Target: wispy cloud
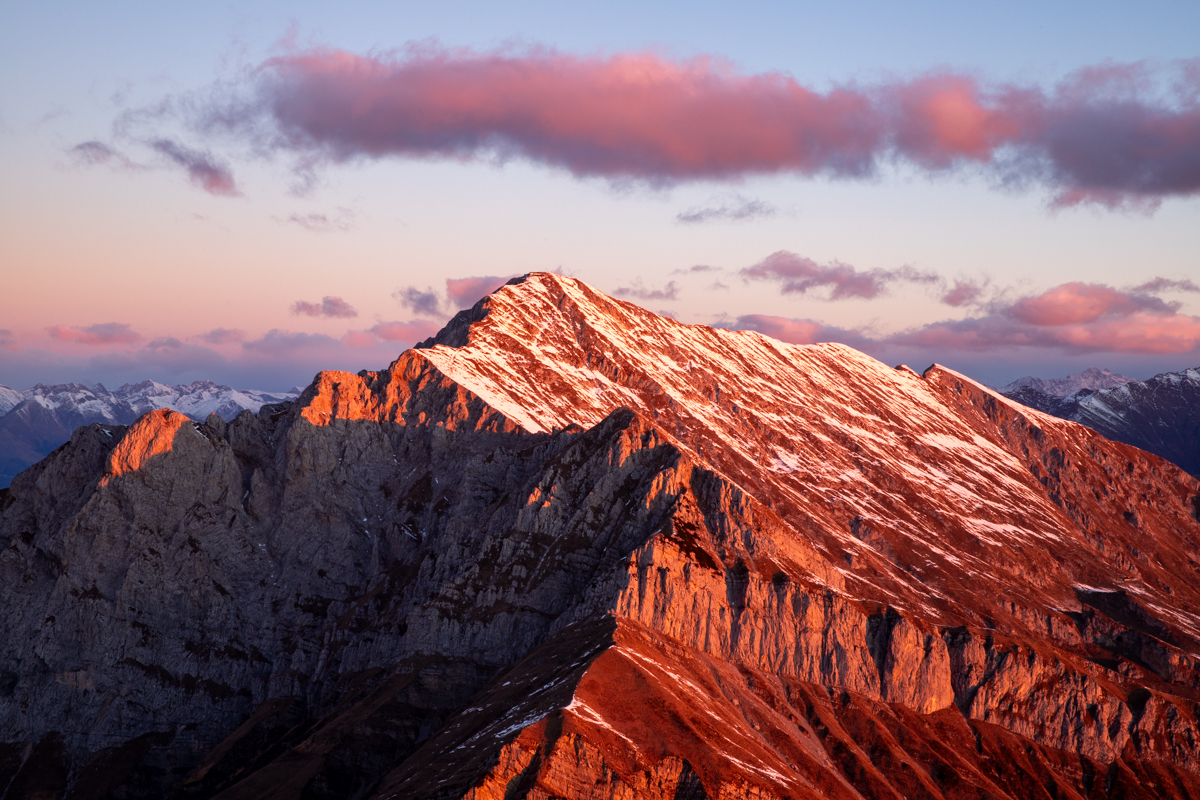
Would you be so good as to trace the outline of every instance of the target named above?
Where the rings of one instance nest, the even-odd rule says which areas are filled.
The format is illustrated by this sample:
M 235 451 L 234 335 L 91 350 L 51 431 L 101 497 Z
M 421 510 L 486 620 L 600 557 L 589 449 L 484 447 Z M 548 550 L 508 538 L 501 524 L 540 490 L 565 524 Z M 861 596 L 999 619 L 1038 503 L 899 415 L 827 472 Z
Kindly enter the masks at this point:
M 777 251 L 756 264 L 739 271 L 745 281 L 769 281 L 777 283 L 783 294 L 805 294 L 816 289 L 828 289 L 830 301 L 854 298 L 872 299 L 884 294 L 892 284 L 903 283 L 936 284 L 942 280 L 937 275 L 919 271 L 907 266 L 891 269 L 860 270 L 851 265 L 836 261 L 824 264 L 788 251 Z
M 212 195 L 233 197 L 241 195 L 229 168 L 215 159 L 211 153 L 190 149 L 170 139 L 158 138 L 150 141 L 150 147 L 176 165 L 184 169 L 193 185 Z
M 323 350 L 339 347 L 339 341 L 326 335 L 287 331 L 279 329 L 272 329 L 259 338 L 241 343 L 243 349 L 257 354 L 277 356 L 292 355 L 298 352 L 309 351 L 314 349 Z
M 217 328 L 197 336 L 198 339 L 208 344 L 215 345 L 221 345 L 239 343 L 246 340 L 247 335 L 245 331 L 238 329 Z
M 340 208 L 331 213 L 313 212 L 305 214 L 295 213 L 290 214 L 285 220 L 289 223 L 294 224 L 315 233 L 344 232 L 353 229 L 356 215 L 351 209 Z
M 52 338 L 62 341 L 98 346 L 135 343 L 141 340 L 142 336 L 131 329 L 130 324 L 110 322 L 83 327 L 52 326 L 46 329 Z
M 0 329 L 0 350 L 9 351 L 16 351 L 18 347 L 16 338 L 12 330 L 6 329 Z
M 123 170 L 134 171 L 142 168 L 122 153 L 102 142 L 93 140 L 84 142 L 74 146 L 68 152 L 74 156 L 80 162 L 87 165 L 108 165 Z
M 1200 292 L 1200 286 L 1190 280 L 1185 279 L 1179 280 L 1168 279 L 1163 277 L 1157 277 L 1148 282 L 1132 287 L 1131 291 L 1156 294 L 1167 292 L 1186 292 L 1193 293 Z
M 697 224 L 713 222 L 741 222 L 772 217 L 778 213 L 777 209 L 764 201 L 744 197 L 737 193 L 713 198 L 705 205 L 691 208 L 676 215 L 676 221 L 682 224 Z
M 291 307 L 291 314 L 313 317 L 338 318 L 353 318 L 358 316 L 358 312 L 348 303 L 338 296 L 325 296 L 320 303 L 316 303 L 298 300 Z
M 671 301 L 678 298 L 679 288 L 673 280 L 661 288 L 656 289 L 644 287 L 640 279 L 635 279 L 631 286 L 617 288 L 613 293 L 616 297 L 631 298 L 646 301 Z

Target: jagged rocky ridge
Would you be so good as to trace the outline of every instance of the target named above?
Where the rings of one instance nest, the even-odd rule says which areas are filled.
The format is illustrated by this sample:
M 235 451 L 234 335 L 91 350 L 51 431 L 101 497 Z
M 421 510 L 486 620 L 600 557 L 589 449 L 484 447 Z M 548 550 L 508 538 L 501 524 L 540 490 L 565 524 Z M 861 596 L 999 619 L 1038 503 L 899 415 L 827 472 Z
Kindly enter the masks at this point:
M 202 422 L 211 412 L 228 421 L 244 410 L 258 411 L 262 405 L 293 399 L 300 392 L 271 393 L 254 390 L 238 390 L 209 381 L 195 381 L 191 384 L 170 386 L 148 380 L 109 391 L 101 383 L 90 387 L 80 384 L 38 385 L 21 392 L 0 385 L 0 488 L 7 487 L 17 473 L 37 462 L 68 440 L 76 428 L 94 423 L 129 425 L 144 413 L 157 408 L 170 408 Z
M 0 589 L 5 613 L 0 668 L 0 783 L 7 797 L 437 798 L 1198 797 L 1200 484 L 1168 462 L 1010 402 L 948 369 L 890 369 L 843 345 L 789 346 L 761 336 L 677 324 L 562 277 L 535 273 L 495 293 L 380 373 L 321 373 L 297 401 L 198 425 L 176 412 L 152 411 L 130 427 L 91 425 L 0 494 Z
M 1025 376 L 1003 386 L 997 387 L 997 391 L 1006 396 L 1010 396 L 1019 389 L 1031 389 L 1041 394 L 1062 398 L 1082 390 L 1094 391 L 1119 387 L 1134 380 L 1106 369 L 1091 367 L 1086 370 L 1060 378 L 1044 379 L 1031 376 Z
M 1006 388 L 1002 393 L 1009 398 L 1043 412 L 1088 426 L 1108 438 L 1135 446 L 1171 461 L 1193 475 L 1200 475 L 1200 367 L 1177 372 L 1163 373 L 1145 381 L 1128 381 L 1120 386 L 1097 390 L 1082 388 L 1063 396 L 1049 394 L 1030 385 Z

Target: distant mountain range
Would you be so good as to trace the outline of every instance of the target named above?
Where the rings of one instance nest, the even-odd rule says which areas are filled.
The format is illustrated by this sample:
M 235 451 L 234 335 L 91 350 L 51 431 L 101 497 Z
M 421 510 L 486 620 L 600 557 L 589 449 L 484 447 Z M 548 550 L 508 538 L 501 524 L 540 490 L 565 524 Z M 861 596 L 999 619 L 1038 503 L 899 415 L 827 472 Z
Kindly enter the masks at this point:
M 1200 368 L 1160 374 L 1146 381 L 1132 380 L 1108 371 L 1092 368 L 1083 373 L 1050 380 L 1023 378 L 999 389 L 1002 394 L 1025 405 L 1055 416 L 1084 424 L 1110 439 L 1132 445 L 1169 460 L 1194 475 L 1200 474 Z
M 40 384 L 22 392 L 0 385 L 0 488 L 8 486 L 15 475 L 38 461 L 69 439 L 75 428 L 94 423 L 129 425 L 144 413 L 157 408 L 169 408 L 202 422 L 213 412 L 228 422 L 243 410 L 256 412 L 265 404 L 281 402 L 295 398 L 301 390 L 279 393 L 236 389 L 209 381 L 197 381 L 187 385 L 171 386 L 147 380 L 110 391 L 101 384 L 90 386 L 74 383 L 48 386 Z
M 1030 388 L 1038 392 L 1056 397 L 1065 397 L 1082 389 L 1099 390 L 1114 388 L 1130 383 L 1134 379 L 1114 373 L 1109 370 L 1092 367 L 1082 372 L 1055 379 L 1043 379 L 1027 375 L 997 390 L 1008 396 L 1022 388 Z

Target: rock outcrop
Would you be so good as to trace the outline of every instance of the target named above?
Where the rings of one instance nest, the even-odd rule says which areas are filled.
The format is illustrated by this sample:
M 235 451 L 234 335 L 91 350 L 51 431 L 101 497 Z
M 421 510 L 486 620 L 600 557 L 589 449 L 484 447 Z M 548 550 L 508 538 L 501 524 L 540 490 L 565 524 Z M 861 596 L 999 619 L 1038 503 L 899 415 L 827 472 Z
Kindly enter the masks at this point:
M 296 401 L 199 423 L 171 411 L 150 412 L 131 426 L 89 425 L 0 496 L 0 797 L 441 798 L 1200 797 L 1200 483 L 1163 460 L 1016 404 L 947 369 L 890 369 L 843 345 L 789 346 L 759 335 L 680 325 L 561 277 L 534 273 L 496 292 L 380 373 L 321 373 Z

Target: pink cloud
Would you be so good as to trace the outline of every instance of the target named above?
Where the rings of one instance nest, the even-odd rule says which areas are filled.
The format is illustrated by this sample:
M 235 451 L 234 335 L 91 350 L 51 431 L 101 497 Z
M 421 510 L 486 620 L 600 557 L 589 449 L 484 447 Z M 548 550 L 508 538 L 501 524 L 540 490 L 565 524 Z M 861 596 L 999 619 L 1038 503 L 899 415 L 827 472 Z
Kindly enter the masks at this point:
M 936 283 L 941 280 L 936 276 L 905 267 L 889 270 L 878 269 L 861 271 L 850 265 L 836 261 L 823 265 L 810 259 L 788 251 L 778 251 L 752 266 L 739 271 L 744 280 L 765 280 L 778 282 L 784 294 L 804 294 L 813 289 L 830 288 L 830 300 L 856 298 L 871 299 L 882 295 L 890 284 L 899 282 Z
M 885 343 L 973 351 L 988 351 L 1016 347 L 1056 348 L 1070 353 L 1105 352 L 1156 354 L 1182 354 L 1196 351 L 1200 343 L 1200 317 L 1175 314 L 1167 316 L 1138 312 L 1124 317 L 1043 327 L 996 315 L 979 318 L 934 323 L 912 331 L 888 337 Z
M 956 160 L 989 161 L 997 148 L 1013 141 L 1021 132 L 1020 122 L 1003 103 L 988 106 L 976 81 L 965 77 L 950 75 L 936 75 L 881 90 L 888 98 L 883 101 L 893 105 L 894 142 L 898 150 L 917 163 L 930 168 L 950 167 Z
M 53 326 L 46 329 L 52 338 L 64 341 L 92 345 L 132 344 L 138 342 L 142 338 L 138 333 L 134 332 L 128 324 L 114 322 L 81 327 Z
M 1016 347 L 1054 348 L 1070 353 L 1101 352 L 1154 354 L 1181 354 L 1200 349 L 1200 317 L 1177 313 L 1180 305 L 1163 301 L 1150 292 L 1175 290 L 1181 282 L 1156 278 L 1128 292 L 1104 285 L 1074 282 L 1059 285 L 1039 294 L 1020 298 L 1004 306 L 993 307 L 987 315 L 934 323 L 885 338 L 876 343 L 920 346 L 973 351 L 987 351 Z
M 379 341 L 372 333 L 365 331 L 349 331 L 341 337 L 341 342 L 344 346 L 357 348 L 374 346 Z
M 953 286 L 946 290 L 941 298 L 941 302 L 952 307 L 959 307 L 977 304 L 982 297 L 986 282 L 980 282 L 960 279 L 955 281 Z
M 986 167 L 1007 183 L 1039 182 L 1051 188 L 1057 205 L 1084 203 L 1151 208 L 1165 197 L 1200 193 L 1200 70 L 1187 63 L 1153 73 L 1144 65 L 1114 65 L 1081 71 L 1051 88 L 984 82 L 972 76 L 944 72 L 873 85 L 814 90 L 781 73 L 744 74 L 714 56 L 678 61 L 643 51 L 584 58 L 547 49 L 494 53 L 412 46 L 392 56 L 362 56 L 339 50 L 316 49 L 267 60 L 254 74 L 249 101 L 200 102 L 199 129 L 227 128 L 297 154 L 307 169 L 322 158 L 337 161 L 370 158 L 526 159 L 586 176 L 665 183 L 783 173 L 853 177 L 871 175 L 882 161 L 898 157 L 934 173 L 970 163 Z
M 380 322 L 367 331 L 383 341 L 394 342 L 416 343 L 436 334 L 441 326 L 437 321 L 420 319 L 406 322 Z
M 291 307 L 291 314 L 313 317 L 342 318 L 350 318 L 357 317 L 358 313 L 351 305 L 339 297 L 331 296 L 325 296 L 320 303 L 315 303 L 303 301 L 296 301 Z
M 730 327 L 736 330 L 748 330 L 755 331 L 787 343 L 798 344 L 811 344 L 822 340 L 821 335 L 825 328 L 822 324 L 809 320 L 788 318 L 776 316 L 751 314 L 738 317 Z
M 1104 285 L 1073 282 L 1055 287 L 1039 295 L 1020 299 L 1008 309 L 1007 314 L 1015 319 L 1039 326 L 1053 326 L 1092 322 L 1104 316 L 1125 316 L 1140 311 L 1161 314 L 1172 314 L 1178 307 L 1147 294 L 1129 294 Z
M 13 331 L 6 329 L 0 329 L 0 350 L 11 352 L 16 352 L 18 349 L 17 342 Z
M 478 300 L 503 286 L 516 275 L 506 276 L 480 276 L 446 280 L 447 295 L 452 306 L 456 308 L 468 308 L 474 305 Z

